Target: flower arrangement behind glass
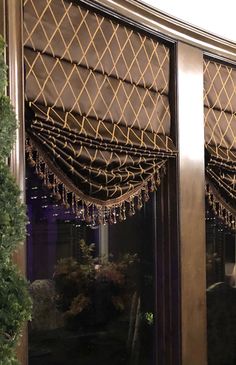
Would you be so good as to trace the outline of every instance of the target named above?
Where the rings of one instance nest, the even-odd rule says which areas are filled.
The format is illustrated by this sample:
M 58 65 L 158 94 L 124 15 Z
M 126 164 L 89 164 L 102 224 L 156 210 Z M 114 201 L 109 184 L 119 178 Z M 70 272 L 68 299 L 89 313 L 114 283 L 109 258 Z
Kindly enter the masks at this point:
M 88 245 L 82 239 L 79 244 L 81 255 L 79 261 L 72 258 L 66 258 L 59 260 L 56 266 L 53 278 L 55 282 L 57 308 L 64 313 L 65 320 L 70 327 L 76 328 L 85 325 L 98 325 L 105 324 L 113 318 L 128 309 L 130 298 L 135 289 L 135 280 L 133 280 L 136 274 L 138 261 L 137 254 L 125 254 L 119 260 L 115 261 L 94 257 L 94 244 Z

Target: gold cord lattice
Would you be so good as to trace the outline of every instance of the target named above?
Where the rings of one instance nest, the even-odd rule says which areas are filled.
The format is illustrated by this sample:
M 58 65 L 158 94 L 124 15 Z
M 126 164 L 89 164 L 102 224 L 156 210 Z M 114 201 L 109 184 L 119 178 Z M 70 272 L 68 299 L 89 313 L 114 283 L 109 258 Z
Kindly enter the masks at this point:
M 167 159 L 177 153 L 169 135 L 171 120 L 169 101 L 169 48 L 155 39 L 139 33 L 110 19 L 78 5 L 61 0 L 26 0 L 24 4 L 24 26 L 27 115 L 27 130 L 30 141 L 28 145 L 28 159 L 49 186 L 57 189 L 54 195 L 63 199 L 70 194 L 70 203 L 75 207 L 82 204 L 86 206 L 88 216 L 102 217 L 106 220 L 112 221 L 111 216 L 122 216 L 125 207 L 129 206 L 128 211 L 132 212 L 145 201 L 149 192 L 159 185 L 161 172 Z
M 205 121 L 206 168 L 206 172 L 210 183 L 218 190 L 218 195 L 221 195 L 221 204 L 225 203 L 230 217 L 236 216 L 236 188 L 235 184 L 236 180 L 236 69 L 228 65 L 222 64 L 205 58 L 204 65 L 204 99 Z M 236 219 L 230 219 L 234 222 Z

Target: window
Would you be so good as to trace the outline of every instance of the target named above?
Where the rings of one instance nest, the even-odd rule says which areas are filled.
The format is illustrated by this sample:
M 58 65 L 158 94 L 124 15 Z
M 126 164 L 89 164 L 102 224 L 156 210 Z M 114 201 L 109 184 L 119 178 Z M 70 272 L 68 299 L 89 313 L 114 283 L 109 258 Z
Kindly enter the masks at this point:
M 207 319 L 208 341 L 208 364 L 211 365 L 235 364 L 236 356 L 235 348 L 236 330 L 236 325 L 235 304 L 236 306 L 235 281 L 236 264 L 235 257 L 235 232 L 226 227 L 218 218 L 211 214 L 210 209 L 207 211 L 206 222 L 207 233 L 206 236 L 206 260 L 207 282 Z
M 33 173 L 32 168 L 27 168 L 27 203 L 30 220 L 28 228 L 28 277 L 30 281 L 30 289 L 33 300 L 33 318 L 29 330 L 29 365 L 45 364 L 43 365 L 73 365 L 78 362 L 82 365 L 113 363 L 119 365 L 126 364 L 155 365 L 157 356 L 156 335 L 158 338 L 158 313 L 156 307 L 156 228 L 156 194 L 152 194 L 148 203 L 133 216 L 128 216 L 124 222 L 111 225 L 93 226 L 75 218 L 72 212 L 62 207 L 55 202 L 47 189 L 43 189 L 42 183 Z

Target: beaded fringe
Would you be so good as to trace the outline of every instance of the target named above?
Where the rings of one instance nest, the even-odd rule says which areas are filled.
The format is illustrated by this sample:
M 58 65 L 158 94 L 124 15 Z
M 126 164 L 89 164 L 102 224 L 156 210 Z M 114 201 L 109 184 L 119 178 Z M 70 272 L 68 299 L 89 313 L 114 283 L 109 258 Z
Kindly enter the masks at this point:
M 134 212 L 141 210 L 144 205 L 149 199 L 149 193 L 155 191 L 160 184 L 161 180 L 161 175 L 165 175 L 165 164 L 161 168 L 161 173 L 159 170 L 147 181 L 145 183 L 141 188 L 127 199 L 118 204 L 106 206 L 91 202 L 87 199 L 82 198 L 74 192 L 69 190 L 66 186 L 49 168 L 47 164 L 28 138 L 26 140 L 26 159 L 29 166 L 34 167 L 36 175 L 42 180 L 42 185 L 52 191 L 53 198 L 58 202 L 65 206 L 66 209 L 71 209 L 77 218 L 93 226 L 100 224 L 113 224 L 127 220 L 127 215 L 132 216 L 136 213 Z
M 208 203 L 214 215 L 218 217 L 227 227 L 234 231 L 236 231 L 236 227 L 235 216 L 230 210 L 225 207 L 225 205 L 220 202 L 217 198 L 208 183 L 205 187 L 205 192 Z

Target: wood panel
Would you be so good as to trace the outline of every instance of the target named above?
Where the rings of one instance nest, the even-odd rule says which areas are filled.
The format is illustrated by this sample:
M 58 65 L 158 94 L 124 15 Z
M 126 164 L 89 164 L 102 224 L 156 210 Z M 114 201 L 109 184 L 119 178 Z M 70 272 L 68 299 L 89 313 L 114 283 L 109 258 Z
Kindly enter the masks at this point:
M 180 312 L 180 284 L 179 249 L 179 245 L 177 221 L 177 216 L 176 171 L 176 161 L 172 160 L 168 164 L 166 173 L 160 186 L 157 191 L 157 219 L 156 230 L 157 234 L 156 245 L 156 280 L 157 284 L 156 288 L 157 324 L 158 328 L 156 341 L 156 345 L 158 349 L 157 354 L 157 362 L 154 364 L 163 365 L 181 365 L 181 350 L 180 343 L 181 339 Z
M 204 127 L 203 104 L 203 55 L 202 51 L 179 42 L 177 49 L 177 72 L 178 94 L 178 128 L 179 150 L 179 215 L 181 270 L 181 305 L 182 339 L 182 365 L 205 365 L 207 362 L 206 345 L 206 294 L 205 251 L 205 212 L 204 185 L 205 181 L 204 172 Z

